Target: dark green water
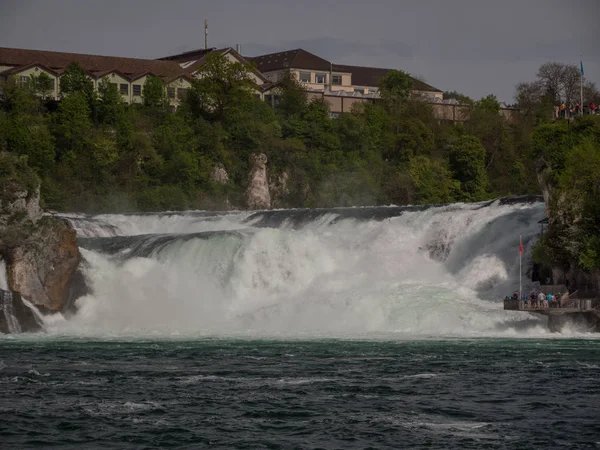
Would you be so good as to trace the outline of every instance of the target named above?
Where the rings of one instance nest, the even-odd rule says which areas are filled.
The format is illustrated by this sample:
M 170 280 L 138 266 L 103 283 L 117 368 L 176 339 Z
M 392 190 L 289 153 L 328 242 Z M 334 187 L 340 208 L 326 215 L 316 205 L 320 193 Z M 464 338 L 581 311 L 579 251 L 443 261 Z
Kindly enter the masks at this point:
M 0 447 L 8 449 L 47 448 L 365 448 L 440 448 L 449 449 L 510 448 L 573 449 L 600 448 L 600 340 L 516 340 L 496 339 L 433 341 L 264 341 L 212 339 L 190 340 L 128 341 L 30 337 L 0 339 Z

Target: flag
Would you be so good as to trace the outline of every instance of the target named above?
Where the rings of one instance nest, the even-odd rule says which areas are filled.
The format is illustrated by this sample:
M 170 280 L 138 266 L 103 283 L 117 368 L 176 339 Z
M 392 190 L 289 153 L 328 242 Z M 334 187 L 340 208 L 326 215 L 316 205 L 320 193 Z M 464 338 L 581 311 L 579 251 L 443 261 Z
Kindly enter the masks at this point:
M 584 73 L 584 69 L 583 64 L 581 59 L 580 61 L 580 66 L 581 74 L 583 77 Z
M 523 253 L 523 246 L 522 237 L 520 237 L 519 253 L 522 255 Z

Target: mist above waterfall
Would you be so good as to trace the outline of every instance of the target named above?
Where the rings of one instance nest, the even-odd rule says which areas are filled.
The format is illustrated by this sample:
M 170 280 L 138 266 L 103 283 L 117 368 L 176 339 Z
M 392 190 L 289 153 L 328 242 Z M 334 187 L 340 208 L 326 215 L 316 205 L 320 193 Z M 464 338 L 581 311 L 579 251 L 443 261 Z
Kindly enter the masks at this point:
M 457 204 L 433 207 L 391 207 L 225 213 L 190 212 L 135 215 L 69 216 L 80 237 L 82 251 L 89 264 L 85 272 L 94 294 L 78 299 L 79 312 L 69 320 L 52 320 L 47 329 L 57 333 L 162 335 L 357 336 L 388 333 L 422 336 L 460 336 L 531 333 L 544 333 L 544 322 L 502 310 L 501 299 L 518 285 L 518 241 L 522 234 L 526 249 L 524 272 L 529 265 L 529 250 L 539 231 L 537 222 L 544 217 L 544 205 L 539 201 L 524 201 Z

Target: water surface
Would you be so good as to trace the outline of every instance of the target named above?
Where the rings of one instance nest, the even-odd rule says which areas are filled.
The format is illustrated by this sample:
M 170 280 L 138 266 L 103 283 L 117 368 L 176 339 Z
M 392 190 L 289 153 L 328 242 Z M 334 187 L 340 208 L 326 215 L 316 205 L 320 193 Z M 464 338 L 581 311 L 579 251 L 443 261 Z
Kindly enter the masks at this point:
M 396 341 L 390 340 L 319 340 L 163 339 L 159 340 L 89 339 L 37 336 L 0 339 L 0 440 L 3 448 L 422 448 L 474 449 L 479 448 L 600 448 L 600 341 L 583 339 L 477 339 Z

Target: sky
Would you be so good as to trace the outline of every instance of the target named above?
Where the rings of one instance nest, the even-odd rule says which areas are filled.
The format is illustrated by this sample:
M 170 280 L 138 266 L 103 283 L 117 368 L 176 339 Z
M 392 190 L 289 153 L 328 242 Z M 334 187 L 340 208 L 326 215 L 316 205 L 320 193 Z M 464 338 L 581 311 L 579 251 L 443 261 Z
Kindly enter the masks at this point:
M 477 99 L 493 93 L 501 100 L 511 104 L 517 82 L 534 80 L 537 69 L 544 62 L 557 61 L 579 65 L 583 61 L 586 79 L 600 84 L 600 0 L 301 0 L 102 0 L 0 0 L 0 46 L 144 58 L 155 58 L 204 47 L 204 18 L 209 22 L 209 47 L 233 47 L 240 43 L 243 55 L 250 56 L 298 48 L 302 48 L 336 63 L 401 69 L 442 90 L 456 90 Z

